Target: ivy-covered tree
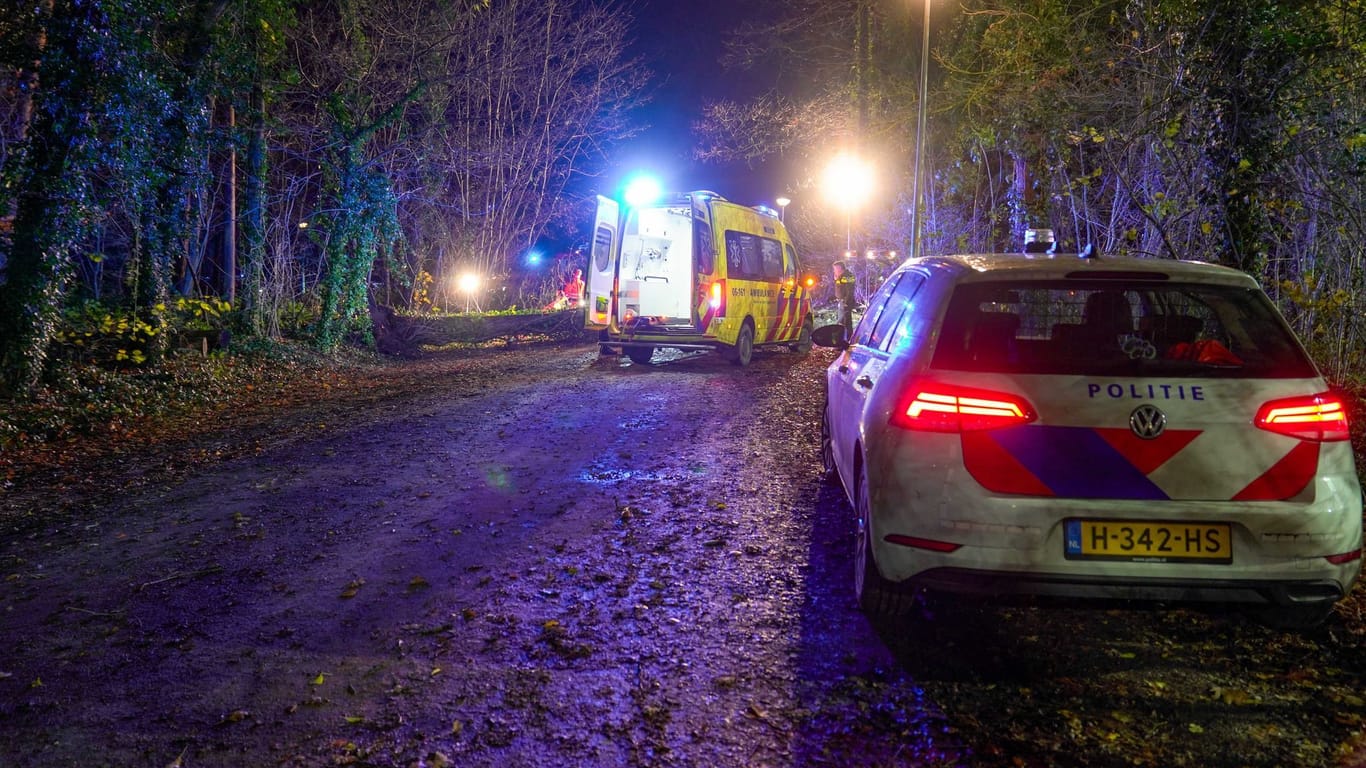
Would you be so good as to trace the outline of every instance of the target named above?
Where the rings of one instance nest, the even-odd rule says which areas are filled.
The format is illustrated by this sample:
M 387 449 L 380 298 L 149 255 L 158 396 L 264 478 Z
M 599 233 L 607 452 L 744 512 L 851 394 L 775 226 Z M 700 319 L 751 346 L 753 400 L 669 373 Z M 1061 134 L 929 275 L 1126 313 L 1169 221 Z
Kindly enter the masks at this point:
M 4 65 L 32 70 L 31 119 L 9 135 L 21 140 L 6 146 L 5 171 L 13 197 L 0 202 L 14 212 L 0 297 L 0 354 L 4 360 L 4 388 L 17 394 L 33 390 L 44 370 L 58 318 L 78 275 L 116 255 L 122 280 L 116 285 L 126 307 L 153 328 L 164 327 L 174 270 L 191 246 L 194 191 L 204 183 L 199 161 L 206 145 L 206 102 L 215 76 L 209 65 L 227 58 L 215 34 L 228 2 L 219 0 L 138 0 L 114 3 L 98 0 L 58 0 L 23 9 L 7 5 L 2 29 L 23 32 L 5 36 Z M 165 334 L 153 336 L 153 351 L 165 348 Z M 97 281 L 90 294 L 100 295 Z
M 6 174 L 18 192 L 12 202 L 15 212 L 7 255 L 5 282 L 0 288 L 0 372 L 7 392 L 22 395 L 36 386 L 42 373 L 63 297 L 72 279 L 71 261 L 92 228 L 97 215 L 92 176 L 98 160 L 98 121 L 108 84 L 96 65 L 111 53 L 110 18 L 97 2 L 55 3 L 48 15 L 22 21 L 41 28 L 44 44 L 41 50 L 26 50 L 19 44 L 19 59 L 40 73 L 43 91 L 32 98 L 32 117 L 27 125 L 24 146 L 8 155 Z
M 171 259 L 167 249 L 184 237 L 183 199 L 189 184 L 187 154 L 194 148 L 200 109 L 194 100 L 197 66 L 206 53 L 207 33 L 226 0 L 178 5 L 162 0 L 114 3 L 97 0 L 58 0 L 21 19 L 21 27 L 40 30 L 24 38 L 42 43 L 39 48 L 18 48 L 17 58 L 37 72 L 31 120 L 17 149 L 6 157 L 6 175 L 14 181 L 12 237 L 8 245 L 5 283 L 0 288 L 0 347 L 6 389 L 22 394 L 33 389 L 42 375 L 59 314 L 81 261 L 103 258 L 92 248 L 95 231 L 115 221 L 125 224 L 131 298 L 153 316 L 164 311 Z

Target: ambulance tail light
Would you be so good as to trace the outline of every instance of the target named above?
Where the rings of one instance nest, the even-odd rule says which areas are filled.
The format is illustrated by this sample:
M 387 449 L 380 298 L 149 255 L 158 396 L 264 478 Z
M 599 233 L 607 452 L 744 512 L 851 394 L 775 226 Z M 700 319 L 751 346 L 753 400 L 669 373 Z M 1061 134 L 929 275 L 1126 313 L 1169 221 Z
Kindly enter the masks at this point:
M 935 382 L 913 381 L 902 396 L 892 414 L 890 421 L 891 425 L 911 430 L 952 433 L 997 429 L 1026 424 L 1037 420 L 1037 415 L 1030 403 L 1022 397 L 1008 393 L 949 385 Z
M 1272 432 L 1314 442 L 1328 442 L 1349 440 L 1349 434 L 1346 408 L 1342 398 L 1331 391 L 1313 395 L 1287 398 L 1270 401 L 1261 406 L 1253 420 L 1256 427 Z
M 718 316 L 724 316 L 725 312 L 725 280 L 718 280 L 711 283 L 709 295 L 709 306 L 716 311 Z

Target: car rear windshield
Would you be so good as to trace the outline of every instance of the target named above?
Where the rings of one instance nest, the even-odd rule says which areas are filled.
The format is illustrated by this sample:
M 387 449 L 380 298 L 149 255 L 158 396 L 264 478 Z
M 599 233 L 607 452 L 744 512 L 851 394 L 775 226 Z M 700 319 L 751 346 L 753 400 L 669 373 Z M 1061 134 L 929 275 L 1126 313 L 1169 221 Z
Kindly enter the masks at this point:
M 1269 299 L 1260 290 L 1209 284 L 1058 280 L 1030 282 L 978 282 L 959 284 L 951 298 L 932 364 L 935 368 L 1012 373 L 1067 374 L 1117 374 L 1210 377 L 1270 377 L 1301 378 L 1317 375 L 1313 366 Z

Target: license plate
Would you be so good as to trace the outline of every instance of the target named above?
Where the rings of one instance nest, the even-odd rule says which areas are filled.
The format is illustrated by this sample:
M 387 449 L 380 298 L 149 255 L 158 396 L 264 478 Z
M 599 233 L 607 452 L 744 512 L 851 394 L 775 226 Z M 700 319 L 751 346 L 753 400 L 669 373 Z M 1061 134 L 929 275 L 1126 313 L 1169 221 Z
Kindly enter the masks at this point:
M 1065 558 L 1070 559 L 1094 559 L 1145 562 L 1185 562 L 1232 563 L 1231 526 L 1221 523 L 1140 522 L 1136 521 L 1068 519 L 1065 523 Z

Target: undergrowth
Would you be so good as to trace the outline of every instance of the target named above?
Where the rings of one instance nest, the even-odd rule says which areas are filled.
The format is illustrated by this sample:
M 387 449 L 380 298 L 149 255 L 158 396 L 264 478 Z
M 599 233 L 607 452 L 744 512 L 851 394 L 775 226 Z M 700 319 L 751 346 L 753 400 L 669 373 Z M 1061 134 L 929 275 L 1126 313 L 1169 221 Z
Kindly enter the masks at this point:
M 379 366 L 381 362 L 373 352 L 345 348 L 327 355 L 301 343 L 260 340 L 235 346 L 231 353 L 216 352 L 206 357 L 190 352 L 168 358 L 154 366 L 131 366 L 115 368 L 76 361 L 59 361 L 45 379 L 43 386 L 28 399 L 0 401 L 0 455 L 18 453 L 46 443 L 124 432 L 136 424 L 229 403 L 233 399 L 263 388 L 285 389 L 296 379 Z

